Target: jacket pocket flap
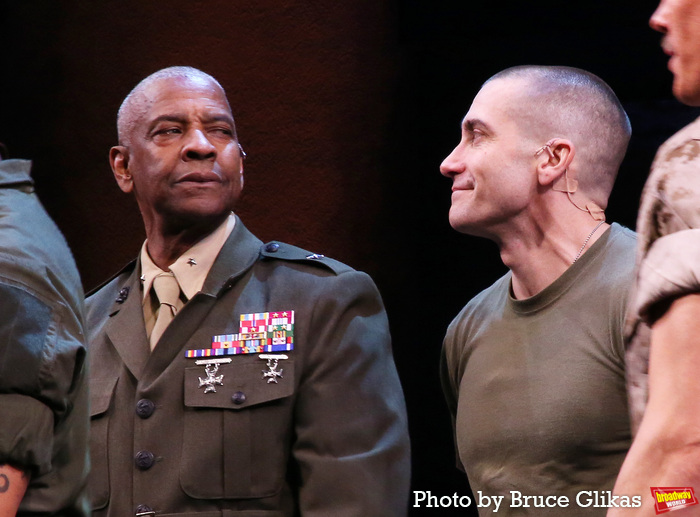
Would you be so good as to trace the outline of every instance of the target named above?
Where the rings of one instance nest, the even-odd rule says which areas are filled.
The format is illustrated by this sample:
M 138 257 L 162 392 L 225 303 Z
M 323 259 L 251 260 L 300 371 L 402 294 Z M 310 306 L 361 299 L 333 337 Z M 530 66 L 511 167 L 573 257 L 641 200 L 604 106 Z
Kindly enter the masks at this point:
M 265 361 L 221 364 L 217 370 L 213 367 L 207 372 L 204 365 L 189 367 L 185 370 L 184 402 L 187 407 L 221 408 L 238 410 L 288 397 L 294 393 L 294 361 L 290 359 L 280 361 L 276 369 L 267 368 Z

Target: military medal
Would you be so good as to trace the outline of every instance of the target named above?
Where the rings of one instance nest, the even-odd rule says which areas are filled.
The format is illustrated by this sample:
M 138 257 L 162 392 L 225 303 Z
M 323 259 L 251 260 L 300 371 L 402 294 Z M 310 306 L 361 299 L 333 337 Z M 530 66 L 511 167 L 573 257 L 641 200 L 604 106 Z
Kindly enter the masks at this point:
M 211 392 L 216 392 L 214 385 L 223 385 L 223 375 L 215 376 L 219 368 L 219 364 L 207 364 L 205 369 L 207 376 L 204 380 L 199 376 L 199 388 L 206 386 L 204 392 L 205 394 Z
M 262 370 L 263 379 L 267 378 L 267 383 L 278 383 L 277 378 L 283 378 L 283 369 L 277 370 L 279 364 L 279 360 L 288 359 L 288 356 L 284 354 L 260 354 L 259 357 L 260 359 L 267 360 L 267 364 L 268 370 Z
M 199 377 L 199 388 L 205 387 L 204 392 L 205 394 L 211 392 L 216 393 L 215 385 L 223 386 L 223 374 L 217 376 L 219 368 L 219 364 L 224 363 L 231 363 L 231 358 L 216 358 L 218 359 L 202 360 L 195 361 L 195 364 L 200 365 L 205 365 L 206 378 Z
M 216 386 L 223 386 L 223 375 L 217 375 L 220 363 L 228 363 L 233 360 L 226 356 L 246 354 L 259 354 L 260 359 L 267 360 L 267 370 L 262 370 L 262 379 L 267 379 L 267 383 L 279 383 L 278 379 L 283 378 L 283 369 L 279 368 L 279 360 L 289 359 L 286 354 L 274 352 L 287 352 L 294 349 L 294 311 L 280 311 L 276 312 L 253 313 L 240 315 L 238 334 L 228 334 L 212 336 L 211 348 L 186 350 L 185 357 L 199 359 L 194 363 L 205 365 L 206 378 L 199 377 L 199 388 L 205 387 L 204 393 L 216 393 Z

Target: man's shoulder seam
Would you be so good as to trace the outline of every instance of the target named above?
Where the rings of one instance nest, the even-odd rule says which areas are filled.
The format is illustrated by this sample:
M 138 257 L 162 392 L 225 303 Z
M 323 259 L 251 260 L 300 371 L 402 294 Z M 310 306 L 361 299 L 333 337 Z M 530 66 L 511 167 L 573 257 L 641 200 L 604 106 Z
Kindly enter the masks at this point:
M 278 241 L 271 241 L 262 245 L 260 255 L 263 260 L 279 260 L 293 262 L 326 269 L 337 275 L 355 270 L 348 265 L 319 253 L 315 253 L 293 245 Z

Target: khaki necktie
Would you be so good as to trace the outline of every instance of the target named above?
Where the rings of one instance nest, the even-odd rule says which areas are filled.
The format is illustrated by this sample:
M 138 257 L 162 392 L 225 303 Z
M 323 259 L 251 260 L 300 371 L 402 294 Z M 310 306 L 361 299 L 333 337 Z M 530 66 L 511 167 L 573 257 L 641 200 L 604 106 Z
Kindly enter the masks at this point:
M 180 288 L 178 282 L 170 271 L 169 273 L 162 273 L 156 276 L 153 281 L 153 288 L 158 299 L 159 307 L 156 321 L 150 336 L 150 345 L 152 351 L 154 349 L 158 341 L 178 311 L 178 303 L 180 295 Z

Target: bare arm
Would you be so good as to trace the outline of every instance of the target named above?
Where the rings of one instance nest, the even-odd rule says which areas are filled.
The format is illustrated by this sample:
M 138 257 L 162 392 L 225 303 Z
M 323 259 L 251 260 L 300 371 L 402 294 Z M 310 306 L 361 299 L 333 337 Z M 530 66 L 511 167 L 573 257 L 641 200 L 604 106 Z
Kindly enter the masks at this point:
M 700 398 L 700 294 L 691 294 L 675 300 L 663 316 L 652 326 L 649 373 L 649 399 L 640 428 L 621 470 L 614 491 L 616 495 L 643 495 L 642 509 L 610 509 L 608 517 L 622 515 L 655 516 L 654 501 L 651 496 L 650 487 L 667 487 L 690 486 L 700 490 L 700 413 L 695 405 Z
M 8 465 L 0 465 L 0 516 L 12 516 L 16 515 L 21 501 L 25 493 L 29 479 L 25 472 Z

